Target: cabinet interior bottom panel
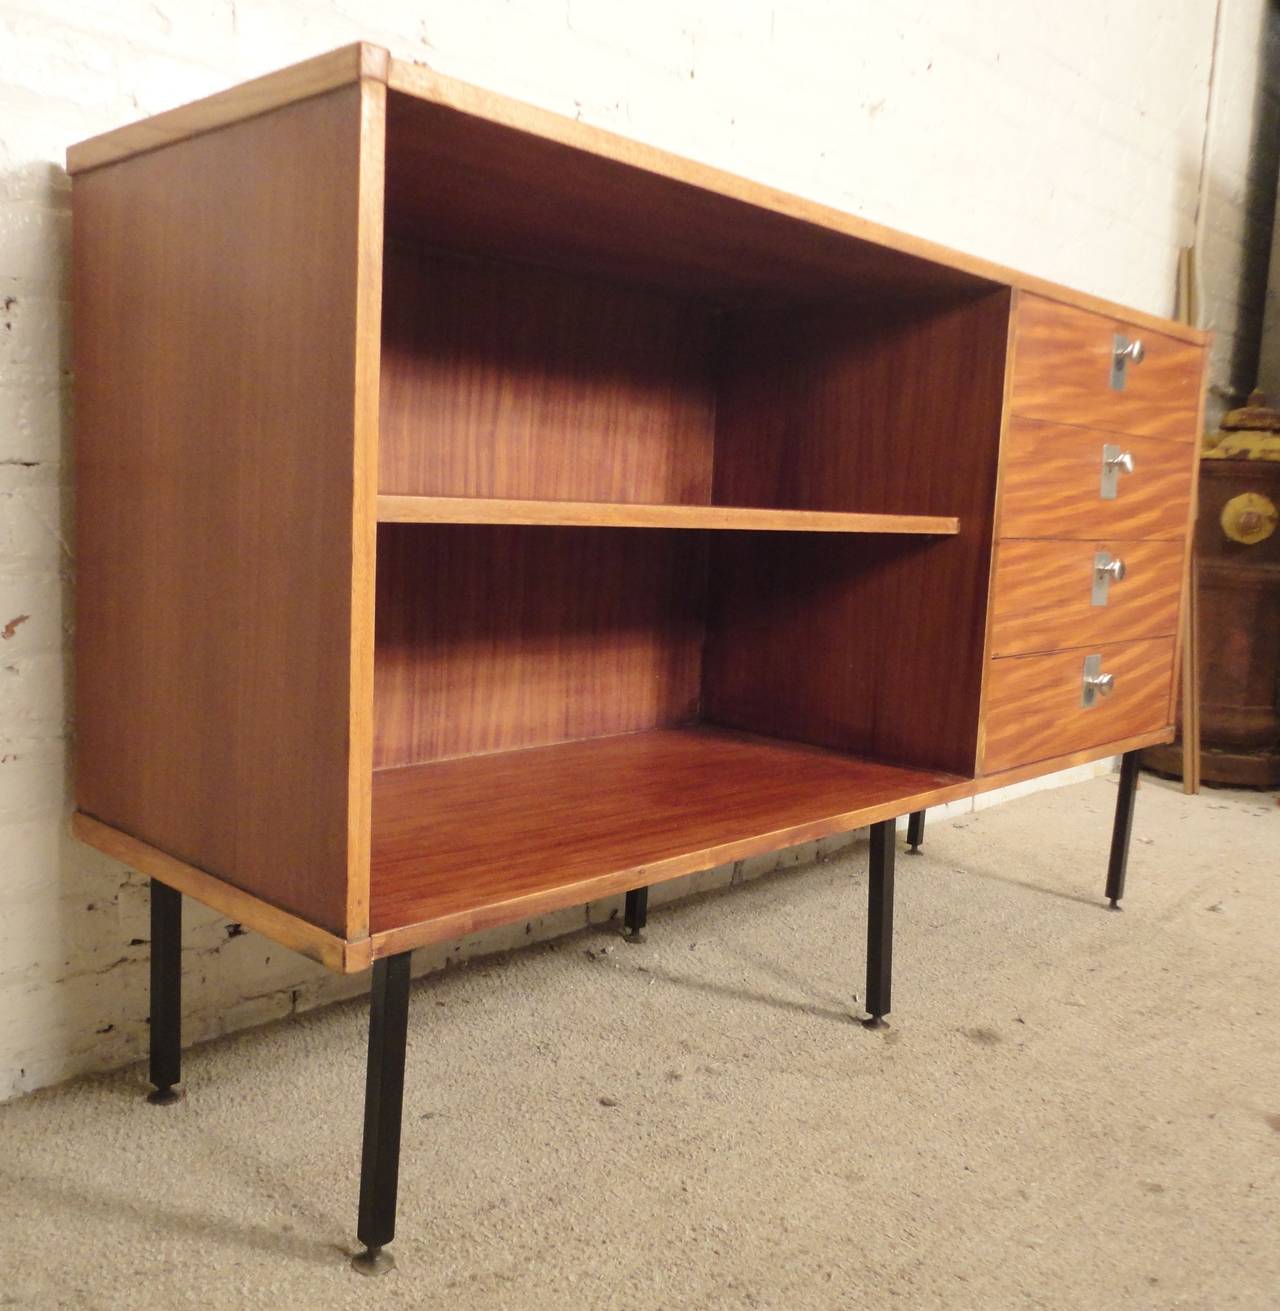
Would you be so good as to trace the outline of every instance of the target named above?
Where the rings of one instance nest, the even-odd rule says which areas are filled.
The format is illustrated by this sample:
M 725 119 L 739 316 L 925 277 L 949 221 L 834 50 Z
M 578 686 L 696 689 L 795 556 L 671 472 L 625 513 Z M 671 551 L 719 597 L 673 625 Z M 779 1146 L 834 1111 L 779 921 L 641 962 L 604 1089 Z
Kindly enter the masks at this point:
M 703 726 L 648 731 L 376 771 L 374 775 L 370 929 L 375 936 L 413 927 L 413 944 L 442 940 L 769 850 L 851 829 L 913 809 L 913 801 L 965 781 L 957 775 L 893 766 L 806 745 Z

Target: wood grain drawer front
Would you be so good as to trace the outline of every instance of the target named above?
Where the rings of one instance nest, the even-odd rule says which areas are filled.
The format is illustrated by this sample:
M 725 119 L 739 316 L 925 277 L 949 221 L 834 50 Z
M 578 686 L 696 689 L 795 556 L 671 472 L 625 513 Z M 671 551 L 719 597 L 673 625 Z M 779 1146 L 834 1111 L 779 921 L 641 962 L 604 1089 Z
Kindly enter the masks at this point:
M 1202 365 L 1202 347 L 1033 295 L 1021 294 L 1016 312 L 1011 413 L 1018 415 L 1182 441 L 1195 440 Z M 1118 337 L 1125 343 L 1140 343 L 1143 357 L 1139 363 L 1124 361 L 1122 389 L 1112 386 L 1113 369 Z
M 1175 634 L 1183 564 L 1183 541 L 1068 541 L 1012 540 L 999 543 L 996 565 L 991 643 L 992 657 L 1056 651 L 1119 641 Z M 1115 580 L 1116 562 L 1123 568 L 1123 578 Z
M 1154 438 L 1129 437 L 1073 426 L 1015 419 L 1009 423 L 1002 462 L 998 533 L 1001 538 L 1043 537 L 1080 540 L 1109 537 L 1133 539 L 1176 539 L 1186 534 L 1194 452 L 1191 447 Z M 1133 472 L 1119 471 L 1114 474 L 1115 496 L 1108 500 L 1101 493 L 1107 447 L 1112 455 L 1129 455 Z
M 1115 643 L 1048 654 L 994 659 L 989 663 L 983 768 L 986 774 L 1097 746 L 1165 727 L 1168 723 L 1175 640 L 1171 637 L 1134 642 Z M 1090 655 L 1100 657 L 1101 674 L 1114 676 L 1110 695 L 1096 696 L 1091 706 L 1081 704 L 1085 661 Z

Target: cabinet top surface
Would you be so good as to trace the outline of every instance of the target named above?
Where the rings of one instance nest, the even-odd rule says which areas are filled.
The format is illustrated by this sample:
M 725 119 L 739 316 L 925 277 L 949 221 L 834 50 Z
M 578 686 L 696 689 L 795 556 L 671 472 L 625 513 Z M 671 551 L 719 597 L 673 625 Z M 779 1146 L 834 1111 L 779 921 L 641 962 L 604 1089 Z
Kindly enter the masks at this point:
M 706 165 L 439 74 L 424 66 L 392 58 L 385 49 L 366 43 L 347 46 L 192 103 L 81 142 L 67 149 L 67 169 L 73 175 L 112 164 L 356 82 L 369 81 L 466 119 L 477 120 L 592 157 L 763 210 L 896 254 L 977 290 L 1005 287 L 1020 289 L 1199 344 L 1208 340 L 1207 332 L 1040 279 Z

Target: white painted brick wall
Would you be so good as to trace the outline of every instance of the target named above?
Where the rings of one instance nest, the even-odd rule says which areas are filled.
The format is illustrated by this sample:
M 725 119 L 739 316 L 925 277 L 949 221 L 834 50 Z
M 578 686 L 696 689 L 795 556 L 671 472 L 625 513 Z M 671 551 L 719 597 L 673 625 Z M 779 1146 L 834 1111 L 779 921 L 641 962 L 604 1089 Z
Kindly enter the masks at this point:
M 1023 0 L 843 0 L 466 0 L 5 0 L 0 5 L 0 1098 L 139 1055 L 146 1035 L 146 886 L 134 875 L 67 838 L 67 639 L 71 621 L 73 560 L 69 538 L 68 185 L 60 164 L 69 143 L 357 38 L 373 40 L 455 75 L 1012 265 L 1155 312 L 1169 312 L 1176 249 L 1194 234 L 1215 22 L 1211 0 L 1028 4 Z M 364 979 L 342 981 L 190 904 L 186 932 L 187 1036 L 194 1041 L 363 988 Z M 1229 288 L 1240 217 L 1233 200 L 1251 101 L 1222 89 L 1211 143 L 1223 151 L 1212 215 L 1200 214 L 1211 287 Z M 421 969 L 546 936 L 617 913 L 618 899 L 424 953 Z M 1222 0 L 1237 75 L 1252 77 L 1246 34 L 1259 23 L 1264 0 Z M 806 850 L 695 877 L 686 889 L 752 876 L 812 853 Z M 1216 327 L 1231 332 L 1233 310 L 1226 290 L 1212 305 Z

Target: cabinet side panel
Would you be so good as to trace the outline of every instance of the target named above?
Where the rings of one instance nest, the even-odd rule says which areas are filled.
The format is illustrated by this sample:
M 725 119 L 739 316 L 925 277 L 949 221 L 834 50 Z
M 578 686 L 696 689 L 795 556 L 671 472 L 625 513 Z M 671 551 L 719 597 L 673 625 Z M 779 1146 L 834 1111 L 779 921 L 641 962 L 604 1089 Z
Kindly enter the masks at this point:
M 1010 294 L 1003 292 L 945 305 L 852 305 L 804 315 L 738 314 L 728 319 L 718 411 L 714 500 L 722 504 L 959 516 L 960 532 L 953 537 L 770 541 L 717 539 L 712 545 L 711 593 L 704 681 L 704 712 L 716 723 L 968 775 L 974 772 Z
M 74 183 L 74 281 L 77 394 L 77 802 L 82 811 L 337 934 L 346 931 L 353 521 L 353 454 L 360 89 L 352 86 L 81 176 Z

